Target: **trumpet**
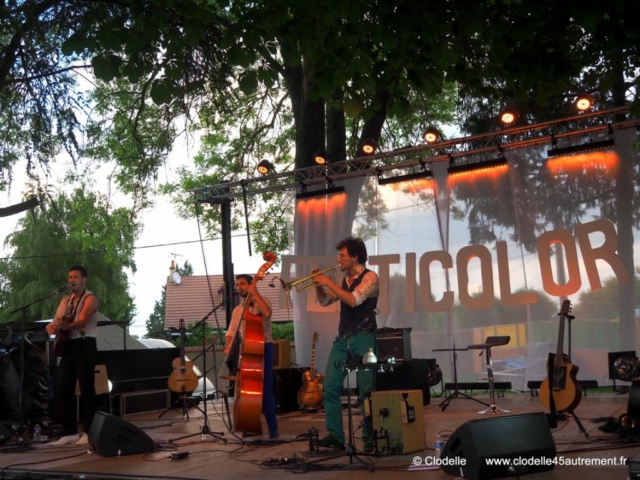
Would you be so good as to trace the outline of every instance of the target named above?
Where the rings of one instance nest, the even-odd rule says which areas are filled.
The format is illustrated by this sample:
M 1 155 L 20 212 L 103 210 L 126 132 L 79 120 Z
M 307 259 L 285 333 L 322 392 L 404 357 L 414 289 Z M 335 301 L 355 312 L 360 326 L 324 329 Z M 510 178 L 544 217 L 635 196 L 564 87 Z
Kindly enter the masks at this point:
M 330 267 L 299 279 L 297 279 L 287 283 L 283 281 L 281 282 L 284 289 L 288 294 L 292 288 L 299 292 L 316 287 L 318 283 L 311 280 L 318 275 L 325 274 L 335 269 L 335 272 L 330 276 L 334 277 L 340 270 L 340 265 L 335 265 L 337 266 Z

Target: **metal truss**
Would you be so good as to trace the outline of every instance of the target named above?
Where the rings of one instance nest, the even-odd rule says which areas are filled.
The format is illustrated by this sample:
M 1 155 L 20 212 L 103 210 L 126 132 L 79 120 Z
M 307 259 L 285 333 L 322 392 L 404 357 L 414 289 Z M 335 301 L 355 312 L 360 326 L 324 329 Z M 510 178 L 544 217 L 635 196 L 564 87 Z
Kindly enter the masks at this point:
M 307 187 L 335 185 L 337 181 L 358 177 L 375 175 L 381 177 L 390 172 L 398 174 L 426 169 L 430 163 L 446 161 L 453 165 L 461 165 L 492 160 L 502 156 L 505 150 L 521 148 L 538 144 L 568 141 L 573 137 L 608 130 L 611 134 L 615 129 L 631 128 L 640 124 L 638 120 L 617 120 L 628 113 L 628 106 L 601 111 L 585 113 L 567 118 L 477 135 L 429 144 L 403 148 L 364 157 L 358 157 L 347 161 L 310 167 L 237 181 L 207 186 L 191 190 L 196 202 L 209 203 L 218 203 L 251 195 L 292 189 L 307 190 Z

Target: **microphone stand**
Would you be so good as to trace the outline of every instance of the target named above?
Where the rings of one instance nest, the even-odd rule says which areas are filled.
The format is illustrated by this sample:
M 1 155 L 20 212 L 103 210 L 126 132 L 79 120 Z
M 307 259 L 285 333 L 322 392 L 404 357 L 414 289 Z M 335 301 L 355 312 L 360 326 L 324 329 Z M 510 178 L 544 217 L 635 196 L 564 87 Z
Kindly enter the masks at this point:
M 24 397 L 23 393 L 24 387 L 24 373 L 25 367 L 24 363 L 25 347 L 25 325 L 27 322 L 28 310 L 30 306 L 50 298 L 68 289 L 70 286 L 65 286 L 33 301 L 25 304 L 9 312 L 10 315 L 20 311 L 22 312 L 21 321 L 20 357 L 20 379 L 19 402 L 19 421 L 18 434 L 21 435 L 24 431 L 25 426 L 23 424 L 23 411 Z M 46 344 L 48 350 L 48 340 Z
M 208 417 L 207 398 L 207 382 L 206 353 L 207 349 L 205 337 L 206 332 L 205 328 L 207 318 L 225 304 L 227 300 L 223 300 L 208 313 L 197 323 L 193 327 L 194 329 L 200 325 L 202 328 L 202 333 L 203 341 L 201 354 L 203 358 L 203 385 L 204 407 L 203 416 L 204 414 L 204 422 L 200 432 L 183 436 L 169 440 L 170 443 L 200 435 L 201 439 L 205 439 L 206 435 L 210 435 L 217 440 L 227 443 L 227 439 L 222 437 L 225 432 L 215 432 L 210 430 Z M 213 349 L 213 368 L 217 373 L 215 343 Z M 213 378 L 216 380 L 216 392 L 218 392 L 217 383 L 217 379 Z

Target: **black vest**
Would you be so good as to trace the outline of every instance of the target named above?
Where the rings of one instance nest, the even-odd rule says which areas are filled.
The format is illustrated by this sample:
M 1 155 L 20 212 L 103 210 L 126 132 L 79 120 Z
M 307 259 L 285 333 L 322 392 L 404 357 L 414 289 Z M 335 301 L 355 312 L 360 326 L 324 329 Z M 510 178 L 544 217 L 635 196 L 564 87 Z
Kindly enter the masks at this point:
M 363 303 L 355 307 L 351 307 L 343 302 L 341 302 L 341 307 L 339 329 L 339 334 L 342 335 L 356 331 L 369 330 L 373 330 L 377 328 L 375 313 L 374 311 L 377 305 L 378 296 L 366 298 Z M 350 286 L 347 286 L 347 278 L 343 279 L 341 287 L 348 292 L 353 292 L 356 287 L 361 283 L 362 279 L 370 270 L 366 269 L 354 280 Z

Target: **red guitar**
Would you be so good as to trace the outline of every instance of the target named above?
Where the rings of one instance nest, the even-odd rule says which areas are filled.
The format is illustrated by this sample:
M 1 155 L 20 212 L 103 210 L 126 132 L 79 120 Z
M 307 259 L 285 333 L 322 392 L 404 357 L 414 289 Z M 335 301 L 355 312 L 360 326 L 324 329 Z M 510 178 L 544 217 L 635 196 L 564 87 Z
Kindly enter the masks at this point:
M 564 325 L 566 317 L 570 312 L 572 307 L 570 300 L 565 300 L 559 313 L 560 317 L 560 323 L 557 350 L 556 355 L 550 354 L 547 369 L 548 374 L 540 387 L 539 398 L 544 407 L 550 410 L 551 406 L 550 396 L 553 396 L 553 402 L 557 413 L 571 412 L 577 407 L 581 400 L 582 391 L 579 383 L 576 377 L 578 366 L 572 364 L 567 356 L 563 354 L 564 332 Z
M 64 330 L 58 327 L 56 334 L 52 351 L 55 356 L 61 357 L 64 355 L 70 336 L 71 330 Z M 73 322 L 74 318 L 71 316 L 64 315 L 62 319 L 62 323 L 69 324 Z
M 310 370 L 303 373 L 303 380 L 304 384 L 297 396 L 298 403 L 301 409 L 309 409 L 313 410 L 317 409 L 322 405 L 323 401 L 322 382 L 324 377 L 322 374 L 316 373 L 315 366 L 315 354 L 316 344 L 319 338 L 319 334 L 315 332 L 312 338 L 312 346 Z

